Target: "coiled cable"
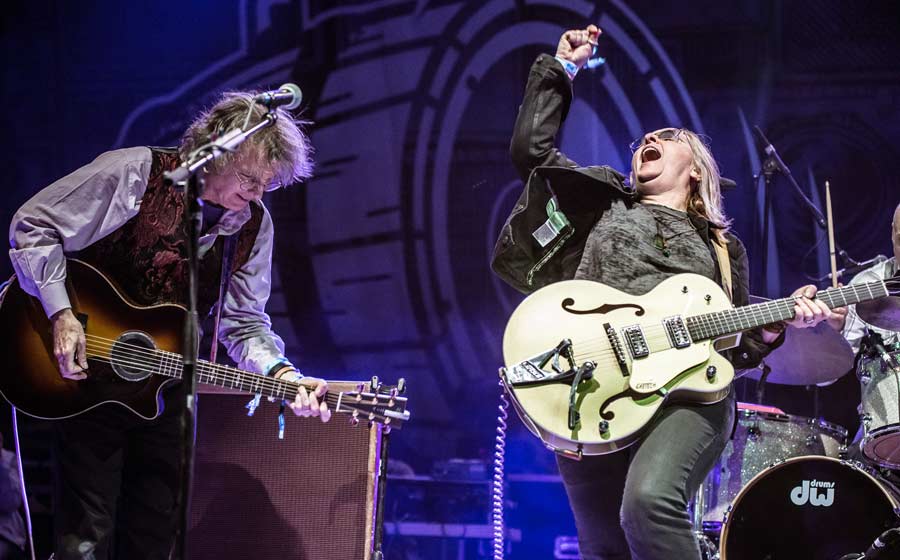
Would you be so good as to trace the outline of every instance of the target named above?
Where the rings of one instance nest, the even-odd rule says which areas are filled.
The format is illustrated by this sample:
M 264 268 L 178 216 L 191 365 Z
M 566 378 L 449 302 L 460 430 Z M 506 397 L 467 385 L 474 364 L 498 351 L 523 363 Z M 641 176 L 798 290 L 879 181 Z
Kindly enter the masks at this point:
M 498 412 L 493 467 L 492 498 L 493 552 L 492 560 L 503 560 L 504 556 L 505 527 L 504 518 L 504 477 L 507 423 L 509 402 L 502 379 L 499 383 L 501 389 L 500 398 L 501 403 L 498 407 Z

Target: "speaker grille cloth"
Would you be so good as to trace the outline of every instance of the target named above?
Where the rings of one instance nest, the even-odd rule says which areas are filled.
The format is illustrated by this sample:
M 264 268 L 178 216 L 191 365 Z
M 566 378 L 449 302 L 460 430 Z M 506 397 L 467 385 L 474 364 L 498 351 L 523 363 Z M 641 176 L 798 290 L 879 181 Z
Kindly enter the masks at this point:
M 367 468 L 370 430 L 363 424 L 355 429 L 348 425 L 346 415 L 335 415 L 327 425 L 317 419 L 295 417 L 288 408 L 285 413 L 285 440 L 278 440 L 277 406 L 264 400 L 254 416 L 248 417 L 244 406 L 250 399 L 245 395 L 203 394 L 199 400 L 198 431 L 190 534 L 191 558 L 197 560 L 215 560 L 247 558 L 274 558 L 300 560 L 363 560 L 368 537 L 365 533 L 366 519 Z

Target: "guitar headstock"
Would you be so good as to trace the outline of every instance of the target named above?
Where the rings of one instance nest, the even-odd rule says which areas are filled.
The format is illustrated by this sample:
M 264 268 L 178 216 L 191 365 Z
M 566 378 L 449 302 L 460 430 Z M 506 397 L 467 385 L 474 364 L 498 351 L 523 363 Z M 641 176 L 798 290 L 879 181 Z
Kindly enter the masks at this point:
M 401 428 L 404 422 L 409 421 L 410 413 L 406 408 L 408 398 L 400 396 L 405 391 L 405 382 L 402 378 L 397 386 L 387 387 L 379 383 L 377 377 L 373 377 L 368 389 L 363 383 L 359 384 L 356 391 L 344 391 L 339 394 L 335 406 L 335 412 L 351 413 L 350 422 L 352 426 L 358 425 L 361 420 L 384 425 L 386 429 Z

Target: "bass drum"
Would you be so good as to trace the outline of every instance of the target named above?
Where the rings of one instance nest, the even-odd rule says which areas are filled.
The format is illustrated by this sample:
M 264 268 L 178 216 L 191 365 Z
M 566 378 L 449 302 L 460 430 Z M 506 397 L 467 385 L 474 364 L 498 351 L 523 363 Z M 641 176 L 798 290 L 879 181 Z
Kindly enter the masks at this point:
M 849 553 L 865 551 L 881 533 L 897 524 L 897 500 L 887 486 L 856 465 L 829 457 L 807 456 L 792 458 L 762 471 L 748 483 L 736 498 L 722 528 L 720 546 L 721 560 L 759 560 L 838 559 Z
M 768 467 L 793 457 L 816 455 L 838 458 L 846 442 L 847 432 L 844 428 L 826 421 L 786 414 L 777 408 L 747 403 L 738 403 L 738 417 L 734 434 L 714 467 L 705 480 L 702 490 L 704 499 L 700 504 L 703 530 L 712 535 L 720 534 L 725 513 L 741 490 L 757 475 Z

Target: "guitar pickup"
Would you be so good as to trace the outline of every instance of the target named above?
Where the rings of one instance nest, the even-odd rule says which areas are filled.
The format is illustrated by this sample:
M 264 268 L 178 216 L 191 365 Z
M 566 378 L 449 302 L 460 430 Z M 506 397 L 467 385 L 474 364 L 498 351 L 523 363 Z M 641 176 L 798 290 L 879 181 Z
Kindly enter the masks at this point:
M 663 319 L 663 322 L 670 344 L 677 349 L 685 348 L 691 345 L 692 341 L 689 334 L 686 326 L 681 316 L 675 316 Z
M 554 348 L 507 368 L 503 368 L 508 382 L 514 386 L 531 384 L 562 380 L 574 376 L 576 371 L 573 347 L 571 339 L 564 339 Z M 561 360 L 567 361 L 565 369 Z M 551 370 L 545 369 L 549 363 Z
M 633 358 L 638 359 L 647 357 L 650 353 L 649 346 L 639 325 L 633 325 L 621 329 L 624 337 Z

